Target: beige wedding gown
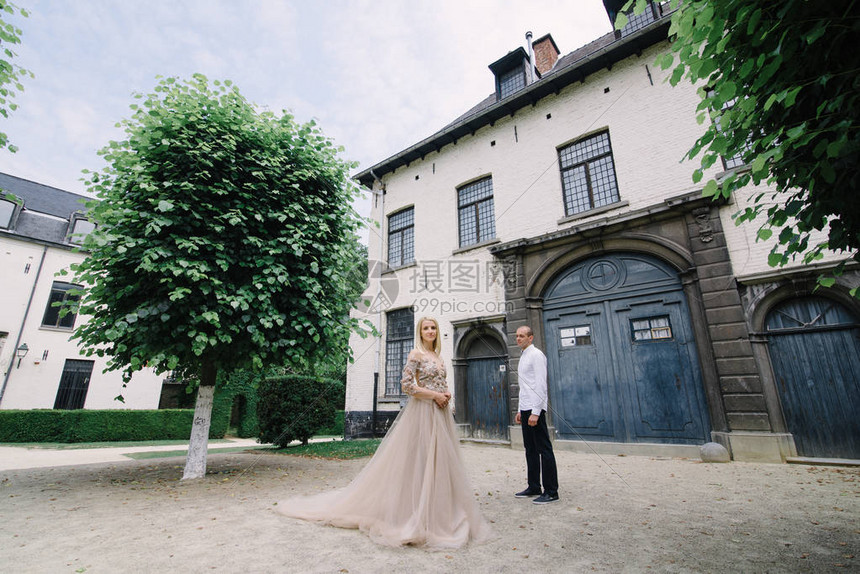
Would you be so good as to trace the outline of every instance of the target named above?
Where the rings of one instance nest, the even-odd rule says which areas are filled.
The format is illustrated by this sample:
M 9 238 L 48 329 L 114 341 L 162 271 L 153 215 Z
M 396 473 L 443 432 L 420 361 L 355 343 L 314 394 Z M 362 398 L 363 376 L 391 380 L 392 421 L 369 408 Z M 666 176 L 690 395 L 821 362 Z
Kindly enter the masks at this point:
M 349 485 L 341 489 L 313 496 L 294 498 L 278 504 L 276 508 L 285 515 L 343 528 L 356 528 L 365 532 L 377 543 L 393 546 L 411 545 L 432 548 L 456 548 L 469 542 L 486 540 L 491 534 L 490 527 L 481 514 L 469 483 L 461 457 L 458 437 L 450 408 L 440 409 L 434 401 L 410 397 L 405 408 L 401 411 L 371 460 Z M 404 370 L 402 389 L 410 396 L 418 386 L 441 392 L 447 391 L 445 367 L 422 354 L 419 360 L 409 360 Z

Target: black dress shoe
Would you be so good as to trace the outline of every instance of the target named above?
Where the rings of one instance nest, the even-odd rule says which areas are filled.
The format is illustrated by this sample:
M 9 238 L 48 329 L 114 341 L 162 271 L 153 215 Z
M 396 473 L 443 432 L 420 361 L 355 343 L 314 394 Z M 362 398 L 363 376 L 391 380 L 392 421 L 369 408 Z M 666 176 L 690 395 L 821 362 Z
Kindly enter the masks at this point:
M 515 497 L 520 498 L 524 498 L 537 497 L 541 495 L 541 492 L 533 490 L 527 488 L 527 489 L 522 491 L 515 494 Z
M 548 504 L 554 502 L 559 501 L 559 497 L 558 494 L 551 494 L 546 493 L 542 494 L 534 500 L 533 499 L 533 504 Z

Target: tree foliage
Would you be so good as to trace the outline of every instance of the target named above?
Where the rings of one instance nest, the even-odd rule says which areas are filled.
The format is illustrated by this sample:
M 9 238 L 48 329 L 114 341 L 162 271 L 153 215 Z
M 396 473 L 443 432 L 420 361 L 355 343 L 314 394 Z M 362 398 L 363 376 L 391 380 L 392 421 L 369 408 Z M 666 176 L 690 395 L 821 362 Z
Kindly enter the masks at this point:
M 725 157 L 742 156 L 745 166 L 704 184 L 705 195 L 727 198 L 751 182 L 768 184 L 774 191 L 755 195 L 751 205 L 736 216 L 738 222 L 753 221 L 762 213 L 767 219 L 759 230 L 759 238 L 768 239 L 776 232 L 776 241 L 768 262 L 779 267 L 800 256 L 806 262 L 820 258 L 824 249 L 850 253 L 860 262 L 860 179 L 858 161 L 860 142 L 858 98 L 860 90 L 860 53 L 857 49 L 860 25 L 856 0 L 811 1 L 719 0 L 671 0 L 676 9 L 670 26 L 671 52 L 660 58 L 659 65 L 671 72 L 670 82 L 676 86 L 684 77 L 700 87 L 699 122 L 707 125 L 704 134 L 694 143 L 687 156 L 692 159 L 701 154 L 701 167 L 694 173 L 694 182 L 703 179 L 703 172 Z M 817 242 L 811 236 L 817 231 L 826 233 L 827 241 Z M 645 9 L 645 0 L 636 0 L 636 11 Z M 620 16 L 616 26 L 623 26 L 625 19 Z
M 361 220 L 350 205 L 357 190 L 348 175 L 349 164 L 338 158 L 339 151 L 312 123 L 300 125 L 289 115 L 257 111 L 230 82 L 211 84 L 203 75 L 187 80 L 163 78 L 150 95 L 137 94 L 132 117 L 118 124 L 125 128 L 126 140 L 110 142 L 100 153 L 109 165 L 100 173 L 93 173 L 85 185 L 101 200 L 89 203 L 89 216 L 98 226 L 82 243 L 87 259 L 72 267 L 77 281 L 85 285 L 77 312 L 90 317 L 73 334 L 90 355 L 108 356 L 107 370 L 122 369 L 126 382 L 135 371 L 147 367 L 199 377 L 197 408 L 185 478 L 196 478 L 205 473 L 205 445 L 217 372 L 325 359 L 357 324 L 348 314 L 364 285 L 351 270 L 359 263 L 357 233 Z M 190 471 L 192 454 L 200 464 Z
M 18 55 L 12 50 L 11 45 L 20 44 L 22 33 L 21 29 L 6 20 L 7 15 L 12 16 L 16 14 L 26 18 L 30 15 L 27 11 L 6 0 L 0 0 L 0 52 L 0 105 L 0 115 L 6 118 L 17 109 L 17 105 L 13 100 L 17 93 L 24 91 L 22 81 L 26 76 L 33 77 L 32 73 L 11 61 Z M 10 144 L 7 135 L 0 130 L 0 149 L 6 148 L 13 152 L 17 151 L 16 146 Z
M 312 124 L 298 125 L 291 116 L 256 111 L 230 82 L 209 84 L 206 78 L 196 74 L 192 80 L 162 79 L 151 95 L 138 95 L 132 119 L 122 122 L 128 139 L 111 143 L 100 152 L 109 164 L 101 174 L 94 174 L 86 186 L 101 200 L 90 205 L 89 215 L 98 225 L 83 243 L 88 258 L 72 268 L 78 280 L 87 285 L 78 311 L 91 317 L 73 335 L 94 353 L 109 356 L 108 369 L 123 369 L 126 377 L 147 365 L 159 370 L 195 367 L 206 361 L 228 370 L 283 363 L 298 353 L 309 359 L 326 357 L 326 342 L 350 330 L 348 312 L 363 286 L 349 274 L 357 258 L 356 230 L 361 222 L 349 203 L 355 193 L 337 149 Z

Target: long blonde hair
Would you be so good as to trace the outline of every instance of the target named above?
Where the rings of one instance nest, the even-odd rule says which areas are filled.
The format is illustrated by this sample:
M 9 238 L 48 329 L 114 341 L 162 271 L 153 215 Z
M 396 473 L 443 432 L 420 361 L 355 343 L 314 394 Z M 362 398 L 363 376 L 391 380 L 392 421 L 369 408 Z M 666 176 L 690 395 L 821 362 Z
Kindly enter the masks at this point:
M 415 348 L 420 351 L 424 351 L 427 350 L 421 337 L 421 330 L 424 321 L 431 321 L 436 326 L 437 334 L 434 344 L 434 348 L 432 350 L 437 356 L 441 354 L 441 332 L 437 319 L 426 316 L 419 319 L 417 323 L 416 330 Z

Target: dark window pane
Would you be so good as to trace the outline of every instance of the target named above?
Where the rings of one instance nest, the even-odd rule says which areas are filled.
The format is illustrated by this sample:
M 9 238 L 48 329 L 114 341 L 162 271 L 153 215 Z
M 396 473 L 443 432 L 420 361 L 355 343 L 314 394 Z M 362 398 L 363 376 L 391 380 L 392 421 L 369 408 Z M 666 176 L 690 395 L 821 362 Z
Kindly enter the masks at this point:
M 499 79 L 500 97 L 503 99 L 525 87 L 525 70 L 521 65 L 502 74 Z
M 390 267 L 395 267 L 411 263 L 414 259 L 414 209 L 410 208 L 389 216 L 389 234 L 388 263 Z
M 495 222 L 492 177 L 487 177 L 458 189 L 459 225 L 460 246 L 463 247 L 481 242 L 495 237 Z
M 477 204 L 478 214 L 478 220 L 479 234 L 478 241 L 485 241 L 495 237 L 494 214 L 494 207 L 493 200 L 489 199 L 481 202 Z
M 87 394 L 94 361 L 66 359 L 53 409 L 63 409 L 70 410 L 83 408 Z
M 386 343 L 386 382 L 385 395 L 402 395 L 400 383 L 402 371 L 406 363 L 407 357 L 413 346 L 414 312 L 409 308 L 389 312 L 386 316 L 387 320 Z
M 477 243 L 477 221 L 476 212 L 473 205 L 460 209 L 460 220 L 459 224 L 460 232 L 460 246 L 466 246 Z
M 576 142 L 558 150 L 566 215 L 571 215 L 618 202 L 620 198 L 608 132 L 604 132 Z
M 60 318 L 61 307 L 54 304 L 65 302 L 74 302 L 81 298 L 77 295 L 69 295 L 69 291 L 79 287 L 68 283 L 54 282 L 45 311 L 42 322 L 42 326 L 60 328 L 70 329 L 74 327 L 76 317 L 76 313 L 68 313 Z

